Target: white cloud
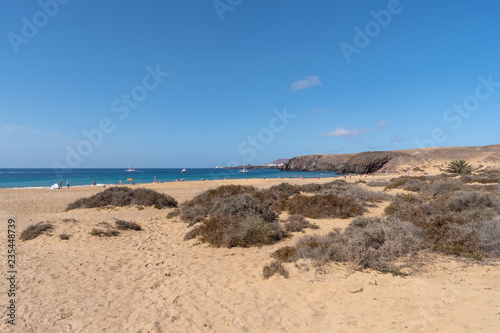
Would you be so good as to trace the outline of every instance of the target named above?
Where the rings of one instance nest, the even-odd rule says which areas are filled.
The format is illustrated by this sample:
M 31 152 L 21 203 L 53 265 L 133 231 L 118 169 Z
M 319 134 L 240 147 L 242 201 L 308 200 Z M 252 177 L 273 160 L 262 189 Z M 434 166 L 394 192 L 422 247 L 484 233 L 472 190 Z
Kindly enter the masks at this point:
M 393 143 L 398 142 L 402 142 L 406 141 L 409 137 L 404 137 L 402 138 L 398 136 L 394 136 L 396 137 L 391 138 L 390 142 Z
M 326 132 L 321 132 L 321 136 L 330 136 L 349 137 L 353 137 L 363 133 L 364 131 L 365 130 L 350 129 L 346 129 L 342 127 L 338 127 L 338 128 L 332 131 L 325 133 Z
M 291 86 L 291 90 L 300 90 L 312 87 L 318 85 L 322 85 L 321 81 L 320 80 L 317 76 L 308 76 L 307 78 L 293 82 Z
M 365 127 L 361 129 L 347 129 L 343 127 L 338 127 L 334 130 L 329 132 L 321 132 L 321 136 L 335 136 L 347 138 L 352 138 L 360 135 L 364 135 L 369 136 L 371 132 L 372 132 L 380 130 L 386 126 L 387 126 L 388 121 L 387 120 L 383 120 L 378 122 L 377 126 L 370 129 L 366 127 Z

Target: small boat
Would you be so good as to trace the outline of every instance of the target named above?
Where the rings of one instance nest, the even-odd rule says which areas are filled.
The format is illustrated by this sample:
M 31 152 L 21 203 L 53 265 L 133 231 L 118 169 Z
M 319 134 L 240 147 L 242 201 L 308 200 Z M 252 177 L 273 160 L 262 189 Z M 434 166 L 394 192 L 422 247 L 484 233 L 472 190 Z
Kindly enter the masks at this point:
M 181 171 L 181 173 L 186 173 L 186 169 L 184 167 Z
M 239 170 L 239 173 L 246 173 L 250 172 L 250 171 L 246 169 L 245 153 L 244 151 L 244 160 L 243 169 Z
M 133 169 L 132 162 L 132 156 L 131 154 L 130 159 L 129 169 L 125 170 L 125 172 L 137 172 L 138 170 L 134 168 Z

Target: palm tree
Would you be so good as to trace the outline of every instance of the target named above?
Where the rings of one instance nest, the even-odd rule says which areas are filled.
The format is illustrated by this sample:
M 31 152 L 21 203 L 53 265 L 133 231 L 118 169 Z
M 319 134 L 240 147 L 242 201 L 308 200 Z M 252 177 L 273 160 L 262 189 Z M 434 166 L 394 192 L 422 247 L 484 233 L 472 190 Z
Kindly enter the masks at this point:
M 465 161 L 467 160 L 458 159 L 449 163 L 446 171 L 450 173 L 463 174 L 468 174 L 472 172 L 472 167 Z

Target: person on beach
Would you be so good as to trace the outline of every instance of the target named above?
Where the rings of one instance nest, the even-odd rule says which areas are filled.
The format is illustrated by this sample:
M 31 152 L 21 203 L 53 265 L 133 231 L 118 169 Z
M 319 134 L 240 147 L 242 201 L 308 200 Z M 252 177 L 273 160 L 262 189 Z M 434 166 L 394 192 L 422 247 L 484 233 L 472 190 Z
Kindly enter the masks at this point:
M 69 186 L 69 182 L 67 179 L 66 184 L 66 185 L 69 190 L 70 184 Z
M 119 185 L 122 185 L 122 181 L 120 179 L 119 181 Z
M 96 184 L 95 180 L 94 179 L 93 184 L 94 188 Z
M 154 178 L 154 183 L 156 183 L 156 175 Z
M 62 187 L 62 183 L 60 180 L 59 185 L 59 189 L 63 188 Z

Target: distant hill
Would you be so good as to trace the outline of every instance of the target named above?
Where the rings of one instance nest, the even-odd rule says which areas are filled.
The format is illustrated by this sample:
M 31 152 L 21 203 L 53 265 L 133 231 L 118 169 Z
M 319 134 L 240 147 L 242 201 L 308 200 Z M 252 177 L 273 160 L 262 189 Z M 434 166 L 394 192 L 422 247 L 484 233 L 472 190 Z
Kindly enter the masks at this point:
M 278 167 L 283 165 L 289 162 L 290 159 L 278 159 L 270 163 L 264 164 L 261 165 L 263 166 L 274 166 Z
M 431 173 L 438 173 L 443 171 L 448 162 L 459 158 L 467 160 L 475 169 L 496 168 L 500 168 L 500 144 L 486 146 L 423 148 L 392 151 L 384 151 L 366 152 L 350 154 L 328 154 L 299 156 L 291 159 L 281 167 L 281 170 L 290 171 L 334 171 L 343 174 L 354 173 L 359 174 L 379 172 L 423 171 Z

